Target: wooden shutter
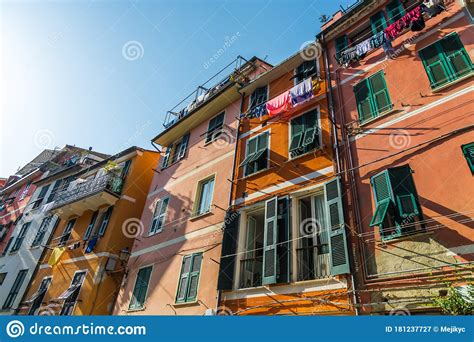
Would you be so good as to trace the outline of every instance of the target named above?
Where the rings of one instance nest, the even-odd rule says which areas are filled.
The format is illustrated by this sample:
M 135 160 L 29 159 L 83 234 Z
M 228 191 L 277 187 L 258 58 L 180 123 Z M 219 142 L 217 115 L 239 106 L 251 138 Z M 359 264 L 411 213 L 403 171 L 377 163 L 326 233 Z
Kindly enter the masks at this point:
M 148 287 L 152 269 L 151 265 L 147 267 L 141 268 L 138 273 L 136 281 L 132 296 L 132 299 L 128 308 L 133 309 L 142 308 L 144 305 L 146 297 Z
M 371 178 L 371 183 L 374 195 L 375 203 L 376 205 L 384 200 L 389 199 L 393 201 L 393 193 L 387 169 L 386 170 L 376 175 Z
M 395 200 L 400 217 L 405 218 L 415 215 L 419 215 L 421 213 L 421 209 L 412 174 L 412 171 L 408 164 L 398 167 L 389 169 L 388 171 L 391 179 L 393 192 L 395 197 Z
M 383 112 L 388 110 L 392 107 L 385 79 L 383 72 L 379 72 L 369 77 L 371 91 L 371 95 L 373 100 L 373 104 L 375 105 L 375 116 Z
M 240 214 L 237 212 L 229 211 L 226 215 L 223 231 L 223 238 L 221 256 L 217 290 L 230 290 L 233 288 L 233 284 L 235 268 L 235 262 L 236 258 L 235 254 L 237 250 L 238 232 Z
M 103 236 L 110 220 L 111 214 L 112 214 L 113 206 L 110 206 L 107 210 L 103 216 L 102 222 L 98 233 L 99 236 Z
M 278 244 L 277 249 L 278 263 L 277 261 L 278 270 L 277 283 L 286 283 L 290 281 L 290 265 L 291 261 L 290 256 L 291 252 L 290 235 L 290 213 L 291 209 L 290 204 L 290 200 L 288 197 L 278 198 L 278 213 L 277 228 L 278 232 L 277 237 Z
M 98 211 L 95 211 L 92 216 L 90 223 L 87 228 L 83 238 L 83 240 L 85 240 L 89 239 L 90 236 L 95 225 L 96 220 L 98 215 Z
M 419 53 L 420 58 L 421 58 L 430 82 L 432 88 L 435 88 L 443 84 L 447 83 L 450 79 L 449 70 L 447 66 L 444 58 L 442 54 L 440 54 L 435 43 L 421 50 Z
M 383 30 L 387 27 L 387 23 L 383 11 L 381 11 L 373 15 L 370 19 L 372 32 L 374 35 Z
M 388 15 L 390 23 L 393 23 L 398 20 L 405 15 L 405 11 L 402 5 L 399 0 L 394 0 L 386 6 L 386 8 Z
M 328 225 L 330 230 L 329 233 L 329 245 L 331 261 L 331 274 L 334 275 L 349 273 L 349 263 L 347 245 L 345 228 L 342 204 L 342 199 L 339 178 L 336 178 L 325 183 L 326 211 Z
M 263 273 L 262 284 L 272 284 L 276 282 L 277 258 L 277 254 L 276 243 L 278 238 L 277 227 L 277 197 L 275 197 L 265 202 L 265 215 L 264 238 L 263 263 Z
M 165 154 L 162 158 L 161 162 L 161 166 L 162 168 L 166 168 L 168 165 L 170 157 L 171 152 L 173 148 L 173 143 L 166 148 L 166 150 Z
M 357 104 L 358 113 L 360 122 L 363 122 L 371 118 L 372 118 L 374 110 L 371 99 L 371 93 L 367 78 L 354 86 L 354 91 Z
M 192 255 L 187 255 L 189 256 L 184 256 L 182 262 L 180 278 L 179 280 L 177 294 L 176 299 L 176 303 L 185 302 L 189 279 L 189 275 L 191 267 L 192 257 Z
M 182 137 L 181 145 L 180 143 L 178 154 L 178 160 L 184 158 L 185 155 L 188 147 L 189 139 L 190 134 L 188 133 Z
M 471 60 L 457 34 L 450 34 L 438 42 L 438 48 L 442 49 L 446 59 L 449 70 L 450 69 L 453 80 L 472 71 L 473 67 Z
M 187 289 L 186 300 L 188 302 L 194 301 L 197 299 L 198 291 L 199 280 L 201 268 L 202 259 L 203 257 L 202 253 L 197 253 L 192 256 L 191 270 L 189 274 L 188 291 Z
M 474 142 L 472 143 L 466 144 L 461 146 L 464 156 L 465 157 L 472 174 L 474 175 Z

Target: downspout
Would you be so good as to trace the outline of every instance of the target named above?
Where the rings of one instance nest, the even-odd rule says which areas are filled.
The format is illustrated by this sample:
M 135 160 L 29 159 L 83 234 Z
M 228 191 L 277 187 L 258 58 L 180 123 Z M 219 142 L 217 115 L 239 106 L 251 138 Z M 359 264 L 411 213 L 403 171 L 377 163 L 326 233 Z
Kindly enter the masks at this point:
M 334 107 L 333 89 L 332 85 L 331 74 L 329 66 L 329 60 L 327 51 L 325 38 L 323 32 L 319 36 L 322 43 L 322 48 L 324 56 L 325 69 L 326 75 L 326 91 L 329 101 L 329 109 L 332 121 L 332 133 L 334 141 L 333 144 L 335 153 L 336 165 L 336 173 L 340 175 L 341 169 L 338 136 L 336 124 L 336 117 Z M 352 298 L 356 315 L 360 315 L 359 310 L 359 305 L 357 299 L 355 287 L 356 287 L 353 272 L 351 272 L 350 275 L 351 279 L 352 291 Z M 341 106 L 341 133 L 343 140 L 344 138 L 345 121 L 344 116 L 343 109 Z M 340 97 L 339 85 L 337 77 L 336 78 L 336 84 L 338 88 L 338 93 Z M 358 218 L 358 206 L 356 210 L 356 215 Z M 355 261 L 352 256 L 353 264 Z M 336 77 L 337 75 L 337 69 L 336 71 Z M 349 156 L 351 153 L 349 150 Z
M 243 110 L 244 101 L 245 93 L 241 93 L 241 102 L 240 107 L 239 116 L 237 119 L 237 131 L 235 145 L 234 149 L 234 153 L 230 183 L 231 181 L 231 186 L 229 196 L 229 207 L 233 206 L 232 205 L 232 197 L 234 185 L 234 178 L 235 172 L 234 172 L 237 159 L 238 141 L 239 143 L 240 134 L 241 118 L 240 116 Z M 217 299 L 218 307 L 220 307 L 221 301 L 221 290 L 217 290 Z

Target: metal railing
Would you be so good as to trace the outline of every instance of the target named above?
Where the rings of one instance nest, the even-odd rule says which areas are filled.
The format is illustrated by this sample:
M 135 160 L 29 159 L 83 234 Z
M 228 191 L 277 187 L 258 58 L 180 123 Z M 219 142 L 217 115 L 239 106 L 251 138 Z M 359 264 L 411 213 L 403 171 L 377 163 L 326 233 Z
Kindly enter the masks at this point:
M 311 246 L 299 248 L 296 249 L 297 263 L 297 280 L 300 281 L 311 280 L 329 277 L 331 272 L 330 261 L 330 253 L 320 253 L 323 248 L 324 250 L 324 245 L 319 245 L 315 246 Z
M 246 288 L 258 286 L 262 285 L 263 261 L 263 257 L 258 257 L 254 258 L 249 258 L 241 260 L 240 269 L 239 288 Z
M 231 83 L 237 81 L 240 75 L 240 71 L 247 61 L 243 57 L 239 56 L 211 77 L 204 83 L 198 86 L 197 89 L 187 96 L 170 110 L 166 114 L 163 127 L 168 128 L 185 117 L 190 113 L 202 105 L 216 93 Z M 221 77 L 220 81 L 216 82 L 219 77 Z
M 114 174 L 107 174 L 91 180 L 87 180 L 81 183 L 75 184 L 72 188 L 60 191 L 56 193 L 53 199 L 54 200 L 54 204 L 52 208 L 57 208 L 89 196 L 96 193 L 107 190 L 112 193 L 119 195 L 122 189 L 123 181 L 122 177 Z

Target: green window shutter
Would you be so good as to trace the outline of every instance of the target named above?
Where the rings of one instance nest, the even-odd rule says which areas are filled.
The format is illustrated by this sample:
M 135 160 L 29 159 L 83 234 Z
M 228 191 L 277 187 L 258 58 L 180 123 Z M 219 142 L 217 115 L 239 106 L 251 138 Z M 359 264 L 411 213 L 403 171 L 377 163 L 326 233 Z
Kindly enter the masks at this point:
M 190 134 L 188 133 L 182 137 L 181 145 L 180 143 L 178 154 L 178 160 L 184 158 L 186 152 L 188 147 L 189 140 Z
M 301 142 L 303 138 L 304 132 L 304 124 L 302 118 L 302 116 L 301 116 L 291 120 L 291 128 L 290 130 L 291 134 L 290 145 L 289 149 L 290 153 L 296 150 L 301 146 Z
M 349 273 L 349 262 L 347 245 L 345 228 L 343 212 L 341 191 L 339 178 L 336 178 L 330 181 L 324 183 L 327 221 L 329 224 L 329 246 L 331 262 L 331 274 L 334 275 Z
M 185 302 L 188 285 L 190 271 L 192 259 L 192 255 L 190 255 L 183 257 L 183 259 L 181 269 L 180 279 L 179 279 L 177 295 L 176 302 L 179 303 Z
M 445 56 L 445 58 L 452 74 L 452 79 L 455 79 L 469 73 L 473 70 L 473 65 L 470 58 L 465 49 L 458 35 L 459 34 L 450 34 L 438 42 L 438 47 L 441 48 Z
M 376 205 L 383 201 L 387 199 L 393 200 L 393 194 L 391 185 L 388 172 L 387 170 L 386 170 L 376 175 L 371 178 L 371 183 Z
M 269 135 L 267 131 L 249 140 L 247 144 L 247 150 L 246 157 L 240 166 L 245 166 L 245 175 L 247 176 L 261 170 L 265 169 L 267 166 L 266 164 L 267 160 L 266 156 L 268 151 L 268 139 Z
M 186 301 L 189 302 L 195 301 L 197 299 L 198 291 L 199 279 L 201 267 L 202 259 L 202 253 L 197 253 L 199 254 L 193 254 L 192 259 L 191 270 L 189 276 L 189 287 L 187 292 Z
M 164 156 L 162 157 L 161 162 L 161 166 L 162 168 L 166 168 L 168 165 L 170 157 L 171 152 L 173 148 L 173 144 L 172 144 L 166 148 L 166 151 Z
M 197 294 L 199 279 L 201 265 L 202 259 L 202 253 L 197 253 L 192 255 L 184 256 L 183 258 L 180 277 L 178 287 L 176 299 L 176 303 L 181 303 L 193 301 L 197 298 Z
M 370 18 L 371 22 L 371 26 L 372 32 L 374 35 L 383 30 L 387 27 L 387 23 L 383 11 L 380 11 L 374 15 Z
M 375 113 L 376 115 L 388 110 L 392 107 L 385 79 L 383 72 L 378 72 L 369 78 L 372 95 L 372 102 L 375 106 Z
M 372 218 L 370 223 L 370 227 L 377 226 L 381 225 L 384 221 L 388 212 L 389 207 L 391 203 L 390 199 L 387 199 L 383 200 L 377 204 L 375 212 Z
M 131 301 L 128 309 L 136 309 L 143 308 L 145 301 L 152 269 L 152 267 L 150 266 L 140 269 L 137 275 L 135 286 L 133 292 Z
M 436 43 L 420 50 L 419 55 L 422 61 L 429 79 L 432 88 L 435 88 L 446 83 L 450 81 L 450 75 L 449 68 L 447 67 L 445 59 L 442 53 L 440 54 L 437 47 Z
M 275 197 L 265 202 L 265 215 L 264 238 L 263 263 L 263 274 L 262 283 L 263 285 L 276 283 L 277 254 L 276 243 L 278 238 L 277 229 L 277 197 Z
M 390 23 L 393 23 L 401 18 L 405 15 L 405 11 L 400 1 L 401 0 L 395 0 L 386 6 L 386 8 Z
M 467 144 L 461 146 L 464 156 L 465 157 L 472 174 L 474 175 L 474 142 Z
M 368 81 L 369 80 L 365 79 L 354 86 L 354 91 L 357 104 L 358 113 L 360 122 L 363 122 L 371 118 L 372 118 L 374 110 L 373 107 L 371 93 Z
M 415 215 L 420 215 L 421 211 L 411 169 L 408 165 L 388 169 L 390 175 L 394 194 L 398 211 L 400 217 L 405 218 Z
M 336 55 L 338 55 L 341 51 L 345 50 L 348 46 L 348 41 L 347 34 L 336 39 Z

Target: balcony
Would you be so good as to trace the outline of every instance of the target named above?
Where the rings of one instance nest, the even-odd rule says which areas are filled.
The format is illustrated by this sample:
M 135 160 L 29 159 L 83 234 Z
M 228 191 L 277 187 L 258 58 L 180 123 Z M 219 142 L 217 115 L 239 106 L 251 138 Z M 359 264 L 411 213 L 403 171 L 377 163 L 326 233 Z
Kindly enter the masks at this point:
M 297 267 L 298 271 L 297 276 L 297 280 L 300 281 L 313 280 L 317 279 L 326 278 L 330 276 L 331 269 L 330 266 L 330 253 L 320 253 L 328 246 L 322 245 L 317 246 L 309 246 L 296 249 L 297 263 Z
M 59 192 L 55 195 L 53 204 L 51 210 L 61 217 L 65 218 L 74 215 L 80 215 L 87 210 L 96 210 L 102 206 L 113 205 L 118 199 L 122 190 L 123 178 L 111 173 L 93 179 L 70 185 L 68 189 Z
M 249 258 L 241 260 L 240 269 L 240 278 L 239 288 L 248 288 L 252 287 L 261 286 L 262 282 L 263 258 L 261 257 L 257 257 L 253 258 Z

